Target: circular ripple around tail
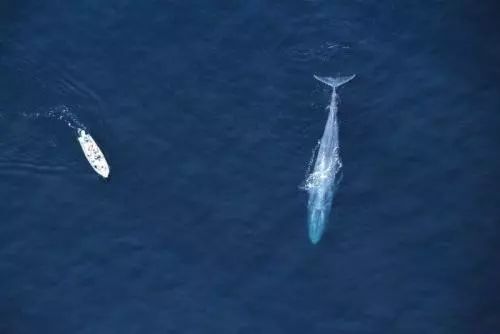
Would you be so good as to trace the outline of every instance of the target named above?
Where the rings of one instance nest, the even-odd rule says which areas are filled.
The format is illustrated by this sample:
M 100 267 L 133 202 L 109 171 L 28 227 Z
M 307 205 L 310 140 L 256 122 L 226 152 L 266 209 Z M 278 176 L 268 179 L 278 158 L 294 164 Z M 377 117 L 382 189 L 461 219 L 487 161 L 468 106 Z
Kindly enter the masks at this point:
M 289 48 L 287 52 L 291 59 L 298 62 L 307 62 L 316 60 L 323 61 L 328 61 L 341 51 L 349 48 L 349 46 L 339 44 L 337 43 L 327 42 L 317 47 L 314 47 L 306 45 L 300 45 Z

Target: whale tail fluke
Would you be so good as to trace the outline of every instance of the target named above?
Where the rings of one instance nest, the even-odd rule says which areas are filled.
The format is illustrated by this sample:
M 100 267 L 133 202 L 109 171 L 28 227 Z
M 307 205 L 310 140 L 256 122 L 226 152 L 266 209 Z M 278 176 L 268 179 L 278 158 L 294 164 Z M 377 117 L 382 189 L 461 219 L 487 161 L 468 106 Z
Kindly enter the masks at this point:
M 352 80 L 356 75 L 354 74 L 349 76 L 335 77 L 323 77 L 315 75 L 314 74 L 314 78 L 330 86 L 334 89 Z

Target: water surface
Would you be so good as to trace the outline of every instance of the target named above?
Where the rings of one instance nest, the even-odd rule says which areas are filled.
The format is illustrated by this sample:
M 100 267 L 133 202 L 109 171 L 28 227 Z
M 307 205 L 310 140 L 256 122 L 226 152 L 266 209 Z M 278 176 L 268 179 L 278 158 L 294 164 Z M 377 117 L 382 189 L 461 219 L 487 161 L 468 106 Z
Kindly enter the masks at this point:
M 0 256 L 0 333 L 356 333 L 494 333 L 500 331 L 499 214 L 498 200 L 500 120 L 498 6 L 492 2 L 453 1 L 297 1 L 279 4 L 256 0 L 226 3 L 195 1 L 26 1 L 0 3 Z M 331 219 L 321 243 L 313 247 L 307 239 L 306 195 L 300 188 L 312 150 L 323 130 L 330 89 L 313 79 L 312 74 L 330 76 L 358 74 L 340 94 L 339 118 L 344 177 L 336 194 Z M 90 132 L 102 148 L 113 171 L 109 182 L 102 182 L 89 167 L 78 146 L 73 130 L 58 119 L 35 116 L 60 107 L 67 107 Z

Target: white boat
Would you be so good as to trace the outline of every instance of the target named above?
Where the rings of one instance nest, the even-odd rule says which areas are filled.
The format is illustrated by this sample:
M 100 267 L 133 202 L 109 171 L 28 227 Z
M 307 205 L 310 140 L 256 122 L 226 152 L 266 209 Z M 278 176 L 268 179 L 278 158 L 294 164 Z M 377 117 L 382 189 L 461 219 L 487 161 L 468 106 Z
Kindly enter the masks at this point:
M 78 140 L 84 153 L 86 158 L 96 173 L 105 178 L 109 177 L 110 170 L 109 166 L 101 150 L 94 140 L 91 135 L 87 133 L 82 129 L 78 129 Z

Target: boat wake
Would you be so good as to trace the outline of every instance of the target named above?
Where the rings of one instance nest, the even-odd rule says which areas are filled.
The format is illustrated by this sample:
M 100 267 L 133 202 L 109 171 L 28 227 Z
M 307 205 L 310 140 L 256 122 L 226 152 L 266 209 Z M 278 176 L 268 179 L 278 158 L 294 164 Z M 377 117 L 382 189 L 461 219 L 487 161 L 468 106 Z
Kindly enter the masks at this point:
M 68 107 L 63 105 L 64 106 L 59 106 L 51 109 L 45 112 L 23 113 L 22 112 L 22 116 L 28 119 L 41 119 L 39 118 L 55 119 L 64 122 L 69 127 L 77 131 L 80 129 L 83 130 L 87 130 L 87 129 L 74 113 L 71 112 Z
M 64 106 L 59 106 L 46 112 L 23 113 L 22 115 L 26 118 L 31 119 L 37 119 L 44 118 L 55 119 L 64 122 L 67 126 L 75 131 L 76 137 L 80 145 L 87 160 L 96 173 L 105 178 L 109 177 L 109 166 L 102 152 L 97 144 L 89 133 L 86 127 L 78 118 L 75 114 L 70 111 L 68 107 Z
M 68 171 L 69 167 L 64 165 L 48 164 L 44 163 L 40 160 L 6 160 L 2 159 L 0 162 L 0 175 L 14 175 L 35 174 L 54 175 L 62 173 Z

